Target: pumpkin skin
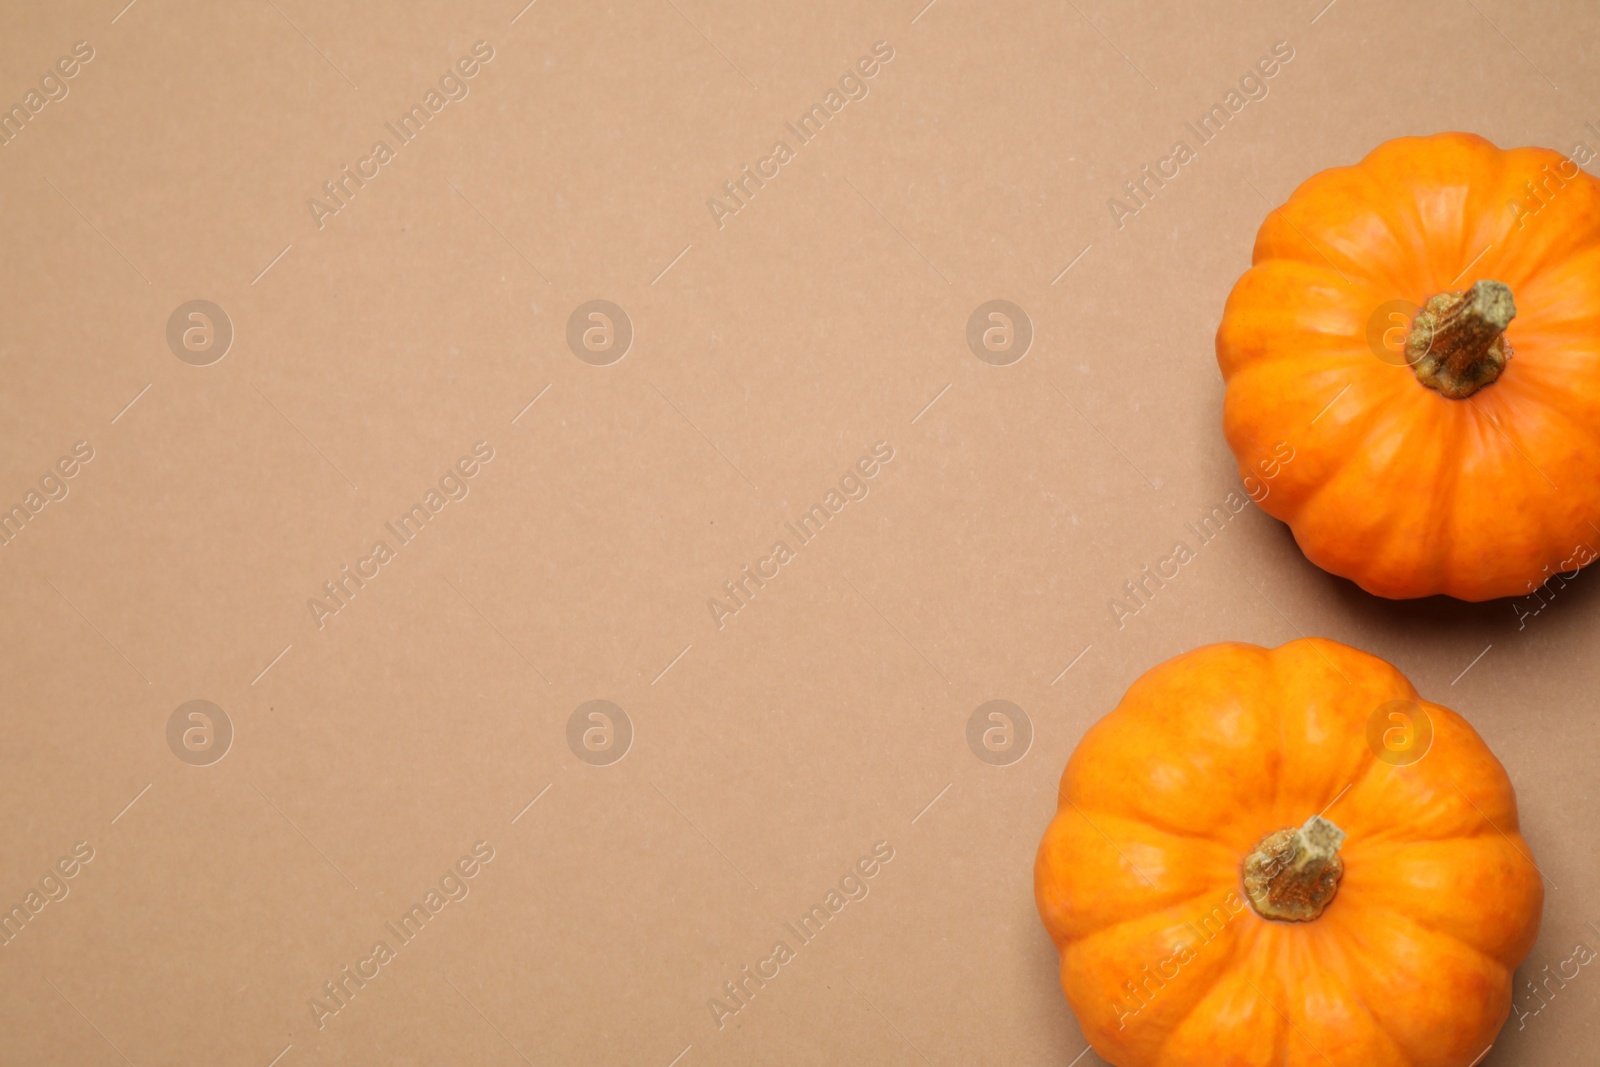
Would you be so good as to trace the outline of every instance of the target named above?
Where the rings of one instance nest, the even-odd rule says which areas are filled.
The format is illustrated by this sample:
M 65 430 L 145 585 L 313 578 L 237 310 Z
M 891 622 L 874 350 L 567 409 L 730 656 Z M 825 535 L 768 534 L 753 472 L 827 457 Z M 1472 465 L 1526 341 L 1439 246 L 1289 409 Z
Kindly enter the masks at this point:
M 1243 476 L 1258 479 L 1283 441 L 1296 457 L 1274 473 L 1261 508 L 1287 524 L 1310 561 L 1385 598 L 1412 598 L 1438 593 L 1473 601 L 1528 593 L 1555 573 L 1574 570 L 1596 557 L 1600 528 L 1600 183 L 1555 151 L 1536 148 L 1502 150 L 1474 134 L 1450 133 L 1390 140 L 1354 166 L 1325 170 L 1304 183 L 1260 226 L 1251 267 L 1233 287 L 1215 341 L 1225 385 L 1224 430 Z M 1455 400 L 1421 383 L 1401 342 L 1408 317 L 1433 295 L 1462 290 L 1487 279 L 1508 285 L 1517 312 L 1503 336 L 1513 353 L 1497 380 Z
M 1201 647 L 1149 670 L 1080 742 L 1059 783 L 1059 808 L 1036 854 L 1035 897 L 1041 917 L 1059 952 L 1062 989 L 1095 1053 L 1118 1067 L 1322 1067 L 1470 1067 L 1486 1050 L 1509 1015 L 1513 974 L 1537 936 L 1543 900 L 1542 879 L 1520 834 L 1513 789 L 1502 766 L 1467 722 L 1449 709 L 1423 701 L 1397 669 L 1375 657 L 1329 640 L 1303 639 L 1272 649 L 1236 642 Z M 1240 861 L 1274 830 L 1298 826 L 1319 812 L 1345 832 L 1337 891 L 1316 919 L 1287 922 L 1258 915 L 1243 886 Z M 1369 719 L 1394 701 L 1407 701 L 1416 728 L 1410 756 L 1376 757 L 1401 745 L 1368 742 Z M 1422 722 L 1432 722 L 1431 747 L 1422 747 Z

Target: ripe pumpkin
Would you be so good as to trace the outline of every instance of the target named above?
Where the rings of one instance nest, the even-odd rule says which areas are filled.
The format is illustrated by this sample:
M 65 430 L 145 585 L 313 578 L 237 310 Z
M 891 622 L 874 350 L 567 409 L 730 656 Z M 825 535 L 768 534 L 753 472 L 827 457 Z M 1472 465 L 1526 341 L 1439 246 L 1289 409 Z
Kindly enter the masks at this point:
M 1487 1049 L 1509 1014 L 1513 970 L 1527 955 L 1538 932 L 1544 887 L 1519 828 L 1514 792 L 1503 767 L 1464 719 L 1441 705 L 1424 702 L 1394 666 L 1328 639 L 1301 639 L 1271 650 L 1237 642 L 1200 647 L 1149 670 L 1080 742 L 1060 781 L 1058 811 L 1045 834 L 1034 865 L 1036 906 L 1059 952 L 1063 991 L 1094 1051 L 1116 1067 L 1469 1067 Z
M 1502 150 L 1475 134 L 1450 133 L 1390 140 L 1354 166 L 1325 170 L 1302 184 L 1259 228 L 1251 267 L 1232 288 L 1215 341 L 1226 388 L 1224 428 L 1242 475 L 1255 478 L 1285 442 L 1296 457 L 1275 474 L 1262 508 L 1288 524 L 1308 559 L 1384 598 L 1407 598 L 1442 593 L 1472 601 L 1527 593 L 1555 573 L 1591 561 L 1600 542 L 1600 210 L 1600 183 L 1555 151 L 1533 148 Z

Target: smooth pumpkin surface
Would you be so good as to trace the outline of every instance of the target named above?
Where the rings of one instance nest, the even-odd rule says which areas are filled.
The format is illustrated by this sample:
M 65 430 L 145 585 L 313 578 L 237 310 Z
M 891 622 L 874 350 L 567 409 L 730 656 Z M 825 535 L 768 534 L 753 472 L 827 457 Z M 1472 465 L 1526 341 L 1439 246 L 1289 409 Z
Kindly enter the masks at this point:
M 1502 150 L 1475 134 L 1449 133 L 1388 141 L 1356 165 L 1323 171 L 1304 183 L 1261 224 L 1250 267 L 1228 297 L 1215 347 L 1226 385 L 1224 429 L 1243 475 L 1250 476 L 1285 441 L 1297 457 L 1275 477 L 1262 509 L 1287 523 L 1308 559 L 1382 597 L 1405 598 L 1441 593 L 1468 600 L 1527 594 L 1553 574 L 1593 560 L 1600 542 L 1600 183 L 1558 152 L 1536 148 Z M 1515 314 L 1502 333 L 1503 368 L 1469 350 L 1470 330 L 1456 336 L 1460 396 L 1423 382 L 1446 337 L 1415 317 L 1431 298 L 1467 292 L 1479 282 L 1502 286 Z
M 1062 990 L 1096 1053 L 1117 1067 L 1469 1067 L 1489 1046 L 1510 1012 L 1513 970 L 1527 955 L 1539 930 L 1543 880 L 1520 833 L 1514 792 L 1504 769 L 1470 725 L 1446 707 L 1423 701 L 1395 667 L 1337 642 L 1308 638 L 1271 649 L 1240 643 L 1207 645 L 1159 665 L 1134 682 L 1116 709 L 1087 731 L 1060 778 L 1059 807 L 1036 854 L 1035 893 L 1039 913 L 1060 954 Z M 1318 817 L 1341 833 L 1333 891 L 1327 869 L 1305 883 L 1322 895 L 1320 914 L 1304 921 L 1268 917 L 1274 894 L 1246 890 L 1246 872 L 1263 842 Z M 1286 903 L 1300 905 L 1292 861 L 1264 872 Z M 1374 713 L 1383 730 L 1368 743 Z

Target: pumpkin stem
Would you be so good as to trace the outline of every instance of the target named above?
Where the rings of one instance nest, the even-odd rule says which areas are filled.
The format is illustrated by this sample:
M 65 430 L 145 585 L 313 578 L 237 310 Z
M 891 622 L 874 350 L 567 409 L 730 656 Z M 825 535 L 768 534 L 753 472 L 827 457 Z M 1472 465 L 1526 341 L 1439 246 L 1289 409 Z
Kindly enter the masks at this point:
M 1286 921 L 1307 921 L 1317 918 L 1336 895 L 1344 864 L 1337 853 L 1346 835 L 1337 825 L 1319 815 L 1310 817 L 1303 826 L 1276 831 L 1264 837 L 1243 862 L 1243 878 L 1247 896 L 1254 910 L 1264 918 Z
M 1430 297 L 1414 319 L 1405 343 L 1406 358 L 1421 383 L 1449 398 L 1460 400 L 1497 380 L 1513 352 L 1503 333 L 1517 313 L 1510 287 L 1498 281 L 1481 280 L 1465 291 L 1440 293 Z

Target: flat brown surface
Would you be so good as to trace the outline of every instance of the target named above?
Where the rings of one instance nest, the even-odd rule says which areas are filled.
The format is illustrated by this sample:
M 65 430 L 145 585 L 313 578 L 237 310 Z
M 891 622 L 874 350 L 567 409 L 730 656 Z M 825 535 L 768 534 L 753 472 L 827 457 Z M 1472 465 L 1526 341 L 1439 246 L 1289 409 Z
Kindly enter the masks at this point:
M 1067 1064 L 1084 1049 L 1031 898 L 1032 858 L 1073 744 L 1145 668 L 1202 642 L 1326 635 L 1380 654 L 1474 723 L 1508 768 L 1549 894 L 1542 935 L 1518 983 L 1600 937 L 1593 821 L 1600 577 L 1584 574 L 1534 617 L 1509 604 L 1382 603 L 1306 564 L 1284 527 L 1250 507 L 1120 628 L 1108 603 L 1239 483 L 1222 435 L 1213 330 L 1264 213 L 1307 176 L 1403 134 L 1470 128 L 1505 146 L 1598 144 L 1600 9 L 1572 2 L 1159 4 L 670 0 L 330 6 L 295 0 L 216 4 L 107 0 L 0 12 L 0 104 L 19 104 L 80 40 L 94 53 L 1 151 L 0 505 L 45 503 L 0 554 L 4 728 L 0 751 L 0 905 L 19 905 L 79 841 L 93 854 L 0 952 L 0 1062 L 7 1064 L 744 1063 Z M 1585 1062 L 1599 1038 L 1600 980 L 1585 970 L 1489 1053 L 1494 1066 Z M 968 316 L 994 298 L 1020 305 L 1034 328 L 1025 358 L 995 367 L 967 346 Z M 968 718 L 994 698 L 1024 708 L 1035 735 L 1020 761 L 991 766 L 968 748 Z M 597 298 L 625 308 L 633 338 L 620 362 L 568 349 L 568 316 Z M 1294 56 L 1208 145 L 1185 131 L 1281 41 Z M 893 857 L 809 944 L 785 932 L 882 841 Z M 1196 157 L 1119 229 L 1106 202 L 1182 138 Z M 794 956 L 720 1029 L 707 1003 L 783 940 Z M 880 60 L 809 144 L 787 130 L 879 43 Z M 461 59 L 472 71 L 408 144 L 389 129 Z M 779 539 L 794 550 L 745 607 L 715 619 L 707 601 L 766 562 Z M 841 484 L 853 498 L 804 546 L 785 528 Z M 772 176 L 719 219 L 706 204 L 748 165 Z M 433 890 L 444 905 L 408 943 L 388 927 Z M 234 336 L 218 362 L 219 325 L 185 317 L 194 299 L 220 307 Z M 346 967 L 378 970 L 340 1006 L 324 990 Z M 323 590 L 347 568 L 370 575 L 342 606 Z M 429 521 L 409 543 L 385 526 L 418 504 Z M 80 440 L 93 460 L 40 485 Z

